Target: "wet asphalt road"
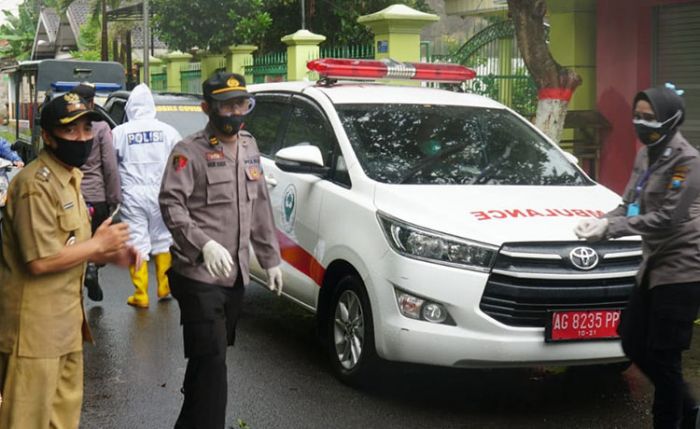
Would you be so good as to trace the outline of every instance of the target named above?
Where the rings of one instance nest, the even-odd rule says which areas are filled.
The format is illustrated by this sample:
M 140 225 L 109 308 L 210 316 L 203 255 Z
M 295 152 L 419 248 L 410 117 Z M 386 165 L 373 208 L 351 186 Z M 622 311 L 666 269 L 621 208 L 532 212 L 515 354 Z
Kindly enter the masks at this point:
M 228 352 L 229 384 L 227 419 L 228 427 L 253 429 L 292 428 L 571 428 L 650 428 L 650 385 L 633 367 L 622 374 L 600 367 L 566 369 L 460 370 L 392 364 L 372 388 L 357 390 L 339 383 L 331 374 L 322 351 L 315 341 L 313 316 L 256 285 L 247 288 L 245 309 L 238 328 L 237 345 Z M 127 270 L 107 267 L 100 274 L 106 298 L 100 303 L 86 302 L 86 310 L 97 344 L 85 348 L 85 392 L 81 428 L 156 429 L 173 427 L 183 398 L 179 392 L 185 369 L 177 303 L 173 300 L 157 303 L 155 299 L 155 278 L 151 270 L 151 307 L 147 310 L 137 310 L 124 304 L 132 289 Z M 700 392 L 700 340 L 685 357 L 687 380 Z

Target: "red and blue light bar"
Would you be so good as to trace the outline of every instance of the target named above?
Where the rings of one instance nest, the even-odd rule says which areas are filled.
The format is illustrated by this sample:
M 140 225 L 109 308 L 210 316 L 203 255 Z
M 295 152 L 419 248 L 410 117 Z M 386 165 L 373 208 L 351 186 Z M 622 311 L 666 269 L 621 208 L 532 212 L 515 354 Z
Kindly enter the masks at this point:
M 322 78 L 337 79 L 354 79 L 363 80 L 386 79 L 401 79 L 457 83 L 476 78 L 476 72 L 464 66 L 455 64 L 418 63 L 400 62 L 388 59 L 380 60 L 369 60 L 325 58 L 308 61 L 307 69 L 318 73 Z

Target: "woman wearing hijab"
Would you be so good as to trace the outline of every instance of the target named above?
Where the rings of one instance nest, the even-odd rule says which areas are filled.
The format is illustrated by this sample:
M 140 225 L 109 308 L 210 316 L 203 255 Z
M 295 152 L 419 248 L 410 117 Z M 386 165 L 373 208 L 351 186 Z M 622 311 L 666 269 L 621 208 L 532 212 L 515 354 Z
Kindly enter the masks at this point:
M 575 229 L 577 235 L 590 241 L 638 235 L 642 237 L 643 259 L 636 278 L 636 285 L 618 328 L 625 354 L 655 385 L 653 409 L 654 428 L 695 428 L 698 408 L 683 379 L 681 355 L 690 346 L 693 324 L 700 306 L 700 154 L 682 135 L 678 128 L 684 120 L 685 110 L 683 99 L 671 84 L 666 87 L 652 88 L 638 93 L 634 98 L 633 123 L 638 137 L 643 146 L 637 154 L 632 173 L 624 193 L 622 204 L 600 219 L 583 220 Z

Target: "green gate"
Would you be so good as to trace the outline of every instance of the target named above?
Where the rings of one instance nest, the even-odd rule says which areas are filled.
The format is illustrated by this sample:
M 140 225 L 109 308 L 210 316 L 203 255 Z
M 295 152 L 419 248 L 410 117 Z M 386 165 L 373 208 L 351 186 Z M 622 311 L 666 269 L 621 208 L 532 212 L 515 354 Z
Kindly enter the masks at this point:
M 201 71 L 201 63 L 195 63 L 183 64 L 180 69 L 181 85 L 181 93 L 197 94 L 201 94 L 202 90 Z
M 252 57 L 252 61 L 244 65 L 246 75 L 253 75 L 253 83 L 277 82 L 286 80 L 287 70 L 287 51 L 280 51 Z
M 478 77 L 467 82 L 466 86 L 467 91 L 492 98 L 512 108 L 524 116 L 529 117 L 535 115 L 537 104 L 537 87 L 530 75 L 518 50 L 513 23 L 509 20 L 504 20 L 490 25 L 478 33 L 463 45 L 460 49 L 450 56 L 449 62 L 462 64 L 475 70 Z
M 163 92 L 167 91 L 167 68 L 163 67 L 155 70 L 151 73 L 151 83 L 150 87 L 153 92 Z

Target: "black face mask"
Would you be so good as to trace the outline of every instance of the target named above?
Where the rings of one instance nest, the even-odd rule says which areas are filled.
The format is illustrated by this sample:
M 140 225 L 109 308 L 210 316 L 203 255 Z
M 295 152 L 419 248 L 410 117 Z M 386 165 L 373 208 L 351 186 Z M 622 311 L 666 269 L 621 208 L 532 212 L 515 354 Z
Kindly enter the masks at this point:
M 639 140 L 646 146 L 654 146 L 664 141 L 671 135 L 682 115 L 680 110 L 674 115 L 664 122 L 652 121 L 647 121 L 639 119 L 632 120 Z
M 51 152 L 63 163 L 74 167 L 79 168 L 87 161 L 93 145 L 93 138 L 85 141 L 75 140 L 68 140 L 52 135 L 53 140 L 57 143 L 56 148 L 51 148 Z
M 212 123 L 219 131 L 225 135 L 230 136 L 235 135 L 241 128 L 243 124 L 244 120 L 244 116 L 237 115 L 225 116 L 220 115 L 216 112 L 212 112 L 209 116 L 209 118 Z

